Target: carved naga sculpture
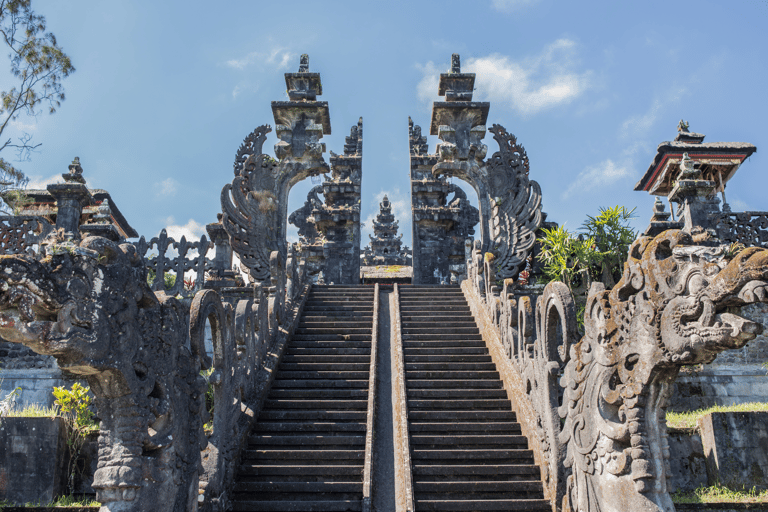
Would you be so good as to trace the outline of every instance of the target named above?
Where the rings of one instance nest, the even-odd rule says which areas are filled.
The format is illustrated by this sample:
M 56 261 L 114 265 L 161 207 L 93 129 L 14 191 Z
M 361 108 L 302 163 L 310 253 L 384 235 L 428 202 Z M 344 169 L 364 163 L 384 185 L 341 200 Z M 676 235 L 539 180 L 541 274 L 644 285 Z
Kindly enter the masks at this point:
M 9 341 L 24 344 L 39 353 L 54 356 L 61 368 L 86 379 L 96 397 L 97 414 L 100 419 L 99 461 L 93 484 L 104 511 L 191 510 L 197 503 L 198 477 L 201 470 L 200 453 L 207 443 L 203 428 L 205 383 L 199 373 L 204 364 L 204 348 L 193 339 L 191 349 L 186 346 L 187 312 L 179 301 L 162 293 L 154 294 L 147 284 L 145 267 L 134 246 L 128 243 L 118 244 L 101 237 L 89 237 L 79 242 L 48 241 L 47 257 L 39 261 L 27 255 L 3 256 L 0 261 L 0 336 Z
M 669 476 L 669 453 L 665 423 L 665 408 L 680 366 L 710 362 L 723 350 L 742 347 L 763 330 L 761 326 L 737 315 L 739 306 L 754 302 L 768 302 L 768 249 L 749 248 L 732 255 L 729 246 L 696 246 L 688 233 L 671 229 L 653 238 L 642 237 L 632 244 L 621 281 L 610 291 L 595 283 L 586 302 L 584 337 L 576 343 L 574 310 L 571 296 L 561 283 L 550 283 L 537 303 L 537 340 L 529 339 L 530 307 L 525 301 L 507 308 L 507 317 L 518 308 L 521 320 L 512 323 L 517 341 L 513 358 L 528 384 L 530 400 L 537 412 L 540 445 L 546 468 L 546 484 L 564 511 L 584 512 L 675 511 L 665 482 Z

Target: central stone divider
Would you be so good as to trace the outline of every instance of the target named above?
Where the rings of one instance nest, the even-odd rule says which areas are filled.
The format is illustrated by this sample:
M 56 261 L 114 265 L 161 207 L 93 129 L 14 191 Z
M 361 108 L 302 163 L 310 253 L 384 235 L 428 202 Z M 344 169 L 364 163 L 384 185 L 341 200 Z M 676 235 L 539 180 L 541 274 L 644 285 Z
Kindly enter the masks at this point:
M 363 511 L 366 501 L 370 503 L 370 485 L 365 485 L 366 472 L 370 481 L 371 442 L 368 441 L 371 409 L 369 402 L 375 324 L 373 286 L 315 286 L 311 288 L 298 325 L 280 361 L 270 390 L 243 455 L 236 480 L 232 502 L 234 511 L 262 511 L 283 512 L 306 511 Z
M 376 408 L 376 370 L 378 346 L 379 302 L 379 284 L 376 283 L 374 289 L 374 297 L 372 327 L 370 361 L 368 396 L 368 403 L 366 429 L 365 454 L 363 476 L 363 489 L 362 512 L 371 512 L 372 508 L 373 455 L 375 436 L 375 432 L 374 428 Z
M 400 288 L 398 284 L 394 284 L 395 319 L 393 328 L 395 335 L 393 356 L 394 355 L 392 374 L 394 425 L 395 465 L 396 487 L 396 500 L 397 512 L 414 512 L 414 505 L 411 456 L 409 439 L 407 397 L 405 378 L 405 367 L 402 338 L 402 327 L 400 309 Z
M 448 286 L 400 286 L 399 291 L 400 326 L 404 359 L 407 426 L 411 451 L 413 498 L 416 511 L 503 511 L 518 510 L 551 511 L 550 501 L 544 499 L 540 474 L 500 377 L 460 288 Z

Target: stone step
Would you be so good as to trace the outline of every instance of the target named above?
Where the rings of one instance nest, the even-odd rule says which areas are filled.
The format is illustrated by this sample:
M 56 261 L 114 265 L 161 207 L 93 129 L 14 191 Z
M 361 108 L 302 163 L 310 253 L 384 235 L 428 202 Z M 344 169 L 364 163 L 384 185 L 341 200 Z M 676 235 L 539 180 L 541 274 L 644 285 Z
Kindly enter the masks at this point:
M 276 400 L 268 399 L 264 403 L 264 410 L 310 409 L 311 410 L 322 409 L 328 411 L 343 409 L 353 411 L 367 409 L 367 400 L 351 400 L 347 399 L 331 400 L 315 400 L 311 399 L 299 400 L 277 399 Z
M 465 355 L 469 356 L 478 355 L 488 355 L 489 353 L 486 347 L 475 347 L 453 346 L 447 347 L 405 347 L 403 349 L 405 357 L 428 355 L 431 356 L 447 355 L 452 356 Z
M 476 324 L 473 320 L 463 321 L 454 318 L 453 320 L 449 321 L 441 320 L 436 322 L 433 318 L 431 321 L 423 320 L 411 320 L 409 321 L 401 319 L 402 329 L 409 331 L 415 329 L 433 329 L 438 328 L 442 329 L 453 328 L 465 328 L 477 330 Z
M 448 311 L 460 313 L 470 313 L 471 311 L 468 306 L 452 305 L 430 305 L 428 312 L 423 305 L 412 304 L 405 304 L 401 303 L 400 308 L 401 315 L 413 313 L 415 314 L 422 313 L 429 313 L 437 311 Z
M 425 362 L 420 363 L 414 362 L 408 362 L 406 359 L 405 368 L 405 372 L 423 372 L 446 371 L 494 371 L 496 367 L 492 362 L 488 363 L 472 362 L 468 363 L 446 362 L 433 362 L 435 363 Z
M 363 470 L 363 465 L 327 465 L 323 466 L 289 465 L 274 465 L 270 466 L 266 465 L 240 464 L 239 469 L 239 474 L 255 477 L 264 476 L 286 478 L 296 476 L 309 480 L 313 477 L 321 477 L 326 478 L 336 476 L 342 477 L 346 479 L 352 479 L 349 477 L 358 477 L 362 478 Z
M 494 409 L 503 410 L 511 409 L 511 402 L 505 398 L 503 399 L 478 399 L 460 400 L 453 399 L 439 400 L 420 400 L 408 399 L 407 404 L 410 409 L 452 410 Z
M 294 420 L 317 421 L 325 420 L 328 421 L 366 421 L 367 411 L 345 411 L 335 410 L 331 411 L 323 410 L 262 410 L 259 415 L 259 421 L 279 421 Z
M 274 381 L 271 390 L 280 389 L 309 389 L 313 388 L 324 389 L 345 389 L 350 388 L 358 389 L 363 388 L 367 389 L 369 384 L 368 378 L 362 378 L 357 380 L 351 379 L 301 379 L 297 378 L 291 379 L 287 379 L 282 375 L 278 373 L 276 380 Z
M 319 379 L 325 380 L 328 379 L 351 380 L 367 380 L 369 376 L 367 371 L 343 371 L 339 372 L 329 371 L 280 371 L 279 378 L 284 379 L 296 379 L 300 380 Z
M 477 447 L 481 445 L 503 445 L 506 447 L 521 447 L 524 449 L 528 447 L 527 438 L 521 435 L 504 435 L 500 434 L 488 435 L 417 435 L 411 434 L 410 440 L 411 446 L 415 446 L 421 448 L 429 446 L 436 448 L 441 448 L 445 446 L 466 445 L 465 448 L 470 445 Z
M 491 461 L 508 461 L 507 463 L 523 459 L 528 459 L 533 460 L 533 450 L 523 449 L 453 449 L 441 448 L 432 450 L 428 449 L 412 449 L 412 460 L 417 461 L 447 461 L 458 460 L 462 461 L 467 460 L 480 460 L 494 463 Z
M 372 323 L 372 319 L 361 319 L 356 318 L 347 320 L 330 319 L 322 321 L 303 321 L 298 324 L 297 329 L 312 329 L 319 328 L 324 329 L 331 328 L 345 331 L 350 328 L 361 329 L 370 328 Z
M 459 493 L 486 493 L 491 492 L 520 493 L 543 492 L 541 481 L 520 480 L 508 481 L 482 480 L 480 481 L 453 481 L 417 482 L 414 486 L 414 492 L 421 493 L 441 493 L 445 497 Z
M 451 511 L 474 512 L 502 512 L 521 511 L 544 512 L 552 512 L 550 501 L 542 499 L 499 499 L 477 500 L 468 499 L 464 500 L 440 500 L 418 499 L 413 502 L 417 511 Z
M 350 334 L 371 335 L 371 326 L 368 325 L 364 327 L 358 327 L 342 328 L 338 329 L 330 327 L 315 327 L 305 328 L 297 327 L 295 333 L 299 335 L 308 335 L 331 334 Z
M 463 380 L 474 379 L 490 379 L 499 380 L 499 374 L 495 371 L 458 371 L 436 370 L 425 371 L 423 370 L 413 370 L 411 371 L 406 369 L 406 379 L 426 379 L 430 380 L 439 379 L 459 379 Z
M 505 465 L 495 464 L 493 465 L 452 465 L 448 466 L 430 465 L 413 465 L 413 474 L 423 477 L 439 477 L 454 478 L 468 476 L 487 478 L 492 476 L 540 478 L 540 470 L 538 466 L 534 464 L 517 464 Z
M 305 512 L 309 511 L 316 512 L 353 512 L 362 511 L 362 500 L 331 500 L 297 501 L 293 500 L 287 501 L 258 501 L 251 499 L 240 499 L 233 502 L 233 512 Z
M 276 435 L 254 435 L 249 437 L 249 443 L 256 444 L 263 446 L 327 446 L 331 445 L 340 446 L 356 446 L 361 445 L 364 450 L 365 440 L 365 436 L 335 435 L 328 436 L 324 435 L 292 435 L 288 436 Z
M 338 321 L 347 322 L 355 320 L 355 321 L 372 323 L 372 315 L 364 316 L 366 315 L 360 315 L 356 313 L 352 315 L 344 314 L 335 314 L 331 311 L 326 314 L 318 315 L 303 315 L 301 319 L 301 323 L 310 323 L 321 322 Z
M 288 482 L 274 481 L 272 482 L 248 482 L 238 483 L 235 488 L 235 492 L 259 493 L 262 499 L 270 494 L 281 493 L 362 493 L 362 486 L 361 482 Z M 300 496 L 294 496 L 294 498 L 300 498 Z
M 504 422 L 447 422 L 443 423 L 435 422 L 410 422 L 409 429 L 412 435 L 430 432 L 439 433 L 443 433 L 449 435 L 460 433 L 493 432 L 501 432 L 509 434 L 521 434 L 521 429 L 520 424 L 514 421 Z
M 488 398 L 507 399 L 507 394 L 505 389 L 476 389 L 465 386 L 461 387 L 463 388 L 446 390 L 447 389 L 407 389 L 407 395 L 408 399 L 460 399 L 483 398 Z
M 326 362 L 330 363 L 341 362 L 347 363 L 366 362 L 370 362 L 370 349 L 354 349 L 356 352 L 352 354 L 337 354 L 333 355 L 327 354 L 316 354 L 312 353 L 302 354 L 285 354 L 281 362 L 292 364 L 313 363 L 322 363 Z
M 445 328 L 441 326 L 434 326 L 430 327 L 423 327 L 413 328 L 403 327 L 402 331 L 404 335 L 414 335 L 425 334 L 434 336 L 436 335 L 449 334 L 454 335 L 475 334 L 479 334 L 479 330 L 476 326 L 462 327 L 449 327 Z
M 356 450 L 352 449 L 342 450 L 302 450 L 280 449 L 254 449 L 248 448 L 243 451 L 244 460 L 253 461 L 265 459 L 270 460 L 282 460 L 292 462 L 302 461 L 302 463 L 308 463 L 321 465 L 331 460 L 336 461 L 363 461 L 364 457 L 364 450 Z
M 405 353 L 405 359 L 406 363 L 455 363 L 479 362 L 483 363 L 492 361 L 491 356 L 487 354 L 454 354 L 424 355 Z
M 458 411 L 454 410 L 440 411 L 431 411 L 427 410 L 415 411 L 409 411 L 408 416 L 409 421 L 420 422 L 424 422 L 429 421 L 442 423 L 455 420 L 460 421 L 470 421 L 474 420 L 483 422 L 496 421 L 515 422 L 516 418 L 514 411 L 482 410 L 470 411 Z
M 338 343 L 338 347 L 327 347 L 319 348 L 311 345 L 305 346 L 289 346 L 284 354 L 284 358 L 298 356 L 337 356 L 366 354 L 370 356 L 370 342 L 366 343 L 362 343 L 358 346 L 349 346 L 350 342 Z
M 265 432 L 289 432 L 295 435 L 302 435 L 306 432 L 321 432 L 325 433 L 344 432 L 360 432 L 364 433 L 366 429 L 365 423 L 351 423 L 304 421 L 282 422 L 259 421 L 254 428 L 254 433 Z
M 366 335 L 370 337 L 371 333 L 371 327 L 370 325 L 366 327 L 361 327 L 337 329 L 326 327 L 322 328 L 318 327 L 306 328 L 297 328 L 295 333 L 299 335 L 311 335 L 334 334 L 339 334 L 339 330 L 344 331 L 340 334 L 355 334 Z
M 502 389 L 503 385 L 500 381 L 492 379 L 463 380 L 453 379 L 439 379 L 429 380 L 426 379 L 422 380 L 412 380 L 407 383 L 407 389 L 453 389 L 453 390 L 466 388 L 479 389 Z
M 365 335 L 327 334 L 325 335 L 294 335 L 288 345 L 288 349 L 297 348 L 329 348 L 333 349 L 338 348 L 355 348 L 370 347 L 371 339 L 371 335 Z
M 369 370 L 370 366 L 370 363 L 363 363 L 325 362 L 311 363 L 307 362 L 299 363 L 282 363 L 281 361 L 278 371 L 292 372 L 317 371 L 351 371 L 356 372 Z
M 328 314 L 340 317 L 349 317 L 353 318 L 358 317 L 364 317 L 371 316 L 373 312 L 371 305 L 365 306 L 326 306 L 318 304 L 305 305 L 302 313 L 312 316 L 322 316 Z
M 481 346 L 485 347 L 485 343 L 480 334 L 453 334 L 451 333 L 443 334 L 406 332 L 402 332 L 402 338 L 405 347 L 406 346 L 405 342 L 412 341 L 421 341 L 433 343 L 439 347 L 441 342 L 447 346 L 452 346 L 446 343 L 452 341 L 464 343 L 468 344 L 465 346 Z
M 368 393 L 368 389 L 358 389 L 354 388 L 348 389 L 321 389 L 313 388 L 309 389 L 299 388 L 277 389 L 273 388 L 268 395 L 270 399 L 287 399 L 310 398 L 318 398 L 333 399 L 344 398 L 367 399 Z

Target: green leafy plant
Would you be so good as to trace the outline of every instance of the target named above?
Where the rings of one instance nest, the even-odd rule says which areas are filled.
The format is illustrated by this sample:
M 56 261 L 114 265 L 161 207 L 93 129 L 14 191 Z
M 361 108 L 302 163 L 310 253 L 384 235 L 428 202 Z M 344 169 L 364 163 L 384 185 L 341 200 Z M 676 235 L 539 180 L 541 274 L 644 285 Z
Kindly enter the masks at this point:
M 207 435 L 211 435 L 213 432 L 213 417 L 215 404 L 214 399 L 214 386 L 210 376 L 213 374 L 214 368 L 212 367 L 207 370 L 201 370 L 200 375 L 205 379 L 206 383 L 205 403 L 206 409 L 210 416 L 209 420 L 204 425 L 204 429 Z
M 91 404 L 90 388 L 75 382 L 69 390 L 64 387 L 54 387 L 53 394 L 56 398 L 55 403 L 59 408 L 60 412 L 67 422 L 69 429 L 67 443 L 69 450 L 69 457 L 67 473 L 68 477 L 68 489 L 70 494 L 74 493 L 76 476 L 78 472 L 82 472 L 78 467 L 78 460 L 87 435 L 97 427 L 93 419 L 93 413 L 90 408 Z
M 566 284 L 572 294 L 576 285 L 580 284 L 588 275 L 588 266 L 591 259 L 589 255 L 595 242 L 591 239 L 581 239 L 570 232 L 562 226 L 558 226 L 551 229 L 544 228 L 540 229 L 543 235 L 539 240 L 541 248 L 538 258 L 543 264 L 543 272 L 549 281 L 559 280 Z
M 623 270 L 624 263 L 627 259 L 630 245 L 637 237 L 638 232 L 629 225 L 629 221 L 634 217 L 635 207 L 628 211 L 623 205 L 605 208 L 600 207 L 600 213 L 594 217 L 588 215 L 582 226 L 581 233 L 593 241 L 593 245 L 588 254 L 587 265 L 592 279 L 602 281 L 608 288 L 612 288 L 620 278 Z

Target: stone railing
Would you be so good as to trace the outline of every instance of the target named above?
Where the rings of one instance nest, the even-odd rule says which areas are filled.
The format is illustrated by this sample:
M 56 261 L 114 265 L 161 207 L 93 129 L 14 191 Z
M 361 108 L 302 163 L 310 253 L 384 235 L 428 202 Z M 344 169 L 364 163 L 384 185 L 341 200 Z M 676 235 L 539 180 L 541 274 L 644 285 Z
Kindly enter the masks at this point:
M 585 306 L 583 335 L 577 330 L 576 309 L 571 291 L 561 282 L 550 282 L 540 294 L 512 279 L 496 282 L 492 255 L 482 255 L 477 245 L 468 261 L 468 278 L 461 285 L 517 413 L 517 417 L 539 464 L 546 497 L 551 501 L 553 511 L 573 512 L 674 511 L 667 484 L 670 471 L 665 410 L 681 365 L 711 362 L 721 350 L 742 347 L 760 331 L 758 324 L 733 313 L 734 307 L 765 300 L 768 277 L 768 250 L 754 247 L 735 252 L 726 239 L 720 246 L 700 246 L 684 231 L 670 230 L 653 237 L 640 237 L 630 248 L 622 279 L 611 291 L 599 283 L 592 284 Z
M 205 282 L 205 273 L 212 268 L 213 261 L 205 257 L 213 247 L 213 243 L 209 242 L 206 236 L 202 235 L 199 241 L 193 242 L 187 241 L 183 235 L 179 241 L 167 236 L 166 230 L 162 229 L 159 235 L 152 238 L 148 243 L 143 236 L 135 244 L 138 254 L 144 258 L 146 266 L 154 275 L 154 279 L 151 285 L 152 291 L 164 291 L 170 295 L 175 295 L 189 296 L 202 289 Z M 166 287 L 165 275 L 170 272 L 176 276 L 172 286 Z M 188 272 L 194 273 L 194 278 L 185 278 Z M 155 249 L 157 254 L 147 255 Z
M 734 243 L 740 243 L 747 247 L 761 247 L 768 248 L 768 212 L 747 211 L 749 212 L 719 212 L 712 217 L 712 224 L 714 225 L 718 238 L 724 241 Z
M 32 216 L 2 216 L 0 219 L 0 254 L 8 255 L 11 254 L 23 254 L 36 255 L 39 251 L 39 244 L 43 240 L 52 232 L 53 226 L 46 220 L 42 217 Z
M 268 281 L 237 287 L 231 273 L 218 272 L 224 258 L 208 259 L 212 244 L 204 237 L 195 242 L 170 239 L 165 232 L 147 242 L 142 238 L 136 243 L 78 234 L 77 224 L 55 231 L 42 219 L 17 217 L 3 220 L 10 249 L 0 261 L 0 284 L 6 292 L 0 300 L 0 336 L 11 342 L 23 344 L 38 353 L 55 357 L 60 367 L 87 380 L 96 397 L 97 414 L 102 419 L 99 443 L 99 462 L 93 485 L 103 510 L 222 511 L 228 506 L 235 469 L 249 430 L 263 402 L 288 337 L 295 328 L 309 288 L 304 261 L 290 251 L 285 259 L 275 250 L 271 255 Z M 166 290 L 165 274 L 176 272 L 176 283 Z M 217 240 L 217 253 L 227 254 L 228 240 Z M 192 271 L 196 277 L 194 285 L 185 287 L 183 276 Z M 210 332 L 213 357 L 206 354 L 205 339 Z M 147 269 L 156 274 L 151 288 L 147 281 Z M 45 255 L 37 249 L 44 242 Z

